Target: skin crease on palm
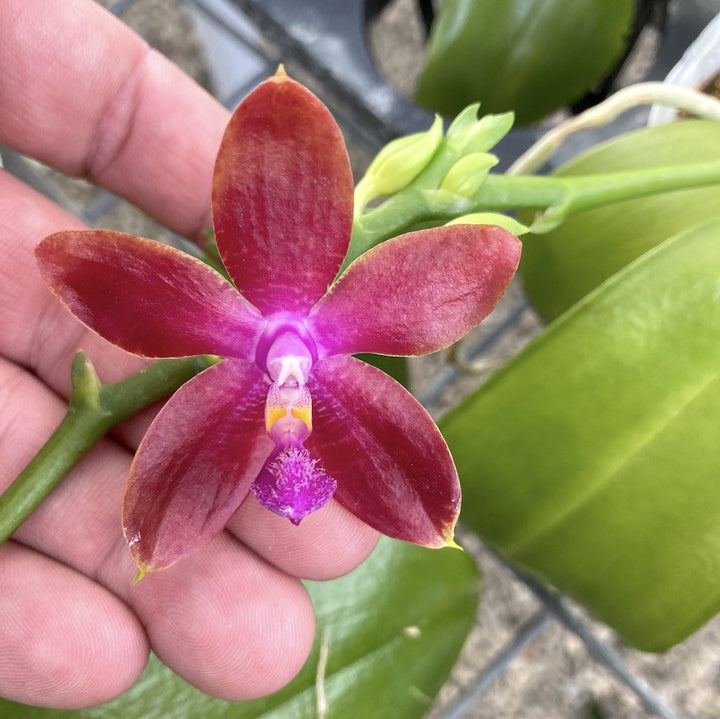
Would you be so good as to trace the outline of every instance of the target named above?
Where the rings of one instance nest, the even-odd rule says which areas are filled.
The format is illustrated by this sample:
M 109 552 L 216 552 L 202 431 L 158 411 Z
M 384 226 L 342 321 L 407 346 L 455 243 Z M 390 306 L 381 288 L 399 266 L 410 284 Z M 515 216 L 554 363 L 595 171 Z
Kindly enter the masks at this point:
M 378 535 L 333 501 L 295 527 L 249 498 L 217 539 L 188 559 L 133 586 L 136 569 L 123 539 L 120 518 L 123 490 L 133 453 L 151 417 L 146 413 L 101 442 L 0 550 L 0 695 L 18 701 L 61 708 L 77 708 L 100 703 L 126 690 L 141 673 L 151 649 L 176 672 L 203 691 L 232 701 L 253 698 L 279 689 L 302 667 L 315 634 L 312 606 L 298 578 L 327 579 L 345 574 L 369 556 Z M 216 101 L 92 0 L 3 0 L 0 13 L 0 142 L 71 175 L 83 176 L 125 198 L 177 232 L 197 241 L 208 224 L 212 167 L 228 115 Z M 39 276 L 33 254 L 34 245 L 51 232 L 81 228 L 83 224 L 0 169 L 0 443 L 0 491 L 8 485 L 49 435 L 65 412 L 71 357 L 83 348 L 106 383 L 116 381 L 140 369 L 142 363 L 81 327 L 56 301 Z

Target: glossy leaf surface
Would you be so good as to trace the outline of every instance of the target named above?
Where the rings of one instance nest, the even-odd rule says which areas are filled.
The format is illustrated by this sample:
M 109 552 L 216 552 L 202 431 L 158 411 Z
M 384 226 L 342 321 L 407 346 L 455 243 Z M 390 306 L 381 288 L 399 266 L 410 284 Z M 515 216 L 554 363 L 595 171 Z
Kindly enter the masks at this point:
M 716 186 L 668 193 L 613 204 L 571 216 L 552 232 L 527 239 L 524 247 L 521 272 L 526 293 L 543 318 L 548 321 L 556 317 L 608 277 L 647 250 L 680 231 L 714 217 L 720 217 L 720 188 Z M 720 156 L 720 122 L 687 120 L 629 133 L 593 149 L 560 168 L 557 175 L 571 176 L 700 162 Z
M 561 318 L 440 423 L 460 471 L 464 497 L 462 519 L 509 558 L 573 596 L 633 644 L 643 649 L 663 650 L 680 641 L 720 609 L 720 451 L 720 221 L 675 236 L 610 279 Z
M 467 554 L 454 550 L 432 551 L 383 538 L 371 558 L 360 568 L 344 578 L 328 582 L 307 583 L 318 617 L 318 637 L 312 653 L 300 675 L 285 689 L 265 699 L 245 703 L 220 701 L 192 688 L 154 657 L 135 686 L 121 697 L 94 708 L 77 711 L 65 711 L 26 706 L 0 699 L 0 716 L 16 719 L 227 719 L 317 719 L 317 686 L 320 637 L 326 642 L 327 663 L 322 684 L 327 702 L 326 719 L 420 719 L 426 712 L 430 702 L 451 669 L 474 620 L 478 589 L 477 569 Z
M 527 124 L 566 104 L 576 101 L 609 71 L 621 53 L 633 16 L 634 0 L 444 0 L 432 29 L 428 59 L 419 83 L 416 98 L 420 104 L 449 116 L 454 116 L 470 103 L 481 101 L 483 114 L 514 110 L 519 124 Z

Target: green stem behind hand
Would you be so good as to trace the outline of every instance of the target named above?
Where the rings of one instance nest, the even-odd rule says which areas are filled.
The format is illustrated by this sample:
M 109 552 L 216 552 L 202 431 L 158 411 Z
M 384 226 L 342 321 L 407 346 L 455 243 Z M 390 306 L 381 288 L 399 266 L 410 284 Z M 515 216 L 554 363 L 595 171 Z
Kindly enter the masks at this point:
M 0 542 L 6 541 L 10 536 L 82 457 L 114 426 L 170 394 L 195 375 L 218 361 L 218 357 L 204 356 L 160 360 L 139 373 L 117 384 L 102 386 L 86 356 L 79 352 L 74 359 L 72 367 L 72 391 L 67 414 L 46 443 L 0 498 Z

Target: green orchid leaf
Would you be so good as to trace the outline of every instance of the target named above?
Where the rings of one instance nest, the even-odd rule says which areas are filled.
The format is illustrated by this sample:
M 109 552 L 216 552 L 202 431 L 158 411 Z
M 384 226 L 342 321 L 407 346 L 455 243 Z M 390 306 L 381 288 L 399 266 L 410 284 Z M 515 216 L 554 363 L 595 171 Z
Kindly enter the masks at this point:
M 720 192 L 717 186 L 685 190 L 626 201 L 575 214 L 550 233 L 531 237 L 524 243 L 521 272 L 526 293 L 536 309 L 546 321 L 554 319 L 608 277 L 646 251 L 676 233 L 713 217 L 720 217 Z M 556 174 L 564 177 L 701 162 L 720 155 L 720 122 L 687 120 L 632 132 L 597 147 L 560 168 Z
M 420 104 L 448 116 L 454 116 L 470 103 L 481 101 L 483 112 L 493 113 L 514 110 L 519 124 L 527 124 L 581 97 L 610 70 L 620 56 L 633 19 L 635 0 L 502 0 L 445 0 L 441 5 L 431 33 L 427 62 L 419 82 L 416 98 Z
M 685 638 L 720 609 L 720 451 L 720 221 L 716 220 L 676 235 L 624 268 L 566 313 L 440 422 L 459 469 L 464 492 L 462 520 L 508 558 L 572 596 L 639 649 L 664 650 Z
M 27 706 L 0 699 L 0 716 L 16 719 L 232 719 L 396 719 L 422 718 L 456 659 L 474 619 L 478 597 L 478 571 L 469 556 L 457 550 L 431 550 L 383 538 L 371 558 L 354 573 L 332 582 L 307 582 L 317 614 L 318 634 L 313 652 L 301 673 L 288 687 L 265 699 L 242 703 L 217 700 L 191 687 L 153 656 L 141 678 L 128 692 L 101 706 L 76 711 L 56 710 Z
M 363 353 L 356 356 L 363 361 L 376 367 L 392 377 L 408 389 L 410 385 L 410 379 L 407 359 L 405 357 L 378 355 Z

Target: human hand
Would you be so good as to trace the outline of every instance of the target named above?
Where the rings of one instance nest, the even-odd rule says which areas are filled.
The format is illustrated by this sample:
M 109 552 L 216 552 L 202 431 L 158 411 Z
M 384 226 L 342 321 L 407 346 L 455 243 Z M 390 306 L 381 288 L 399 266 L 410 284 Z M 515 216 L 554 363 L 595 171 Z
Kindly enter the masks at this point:
M 296 577 L 329 578 L 347 572 L 363 560 L 375 545 L 376 533 L 332 501 L 297 527 L 261 508 L 254 498 L 246 500 L 223 534 L 196 555 L 133 586 L 136 569 L 123 538 L 120 517 L 123 489 L 132 456 L 149 419 L 145 416 L 123 426 L 82 461 L 0 551 L 0 695 L 22 702 L 65 708 L 98 704 L 129 687 L 141 671 L 150 649 L 179 674 L 204 691 L 228 699 L 247 699 L 270 692 L 285 684 L 302 665 L 313 639 L 314 621 L 308 597 Z M 228 114 L 198 87 L 119 22 L 90 0 L 69 0 L 50 6 L 41 0 L 7 0 L 0 5 L 0 142 L 69 174 L 83 176 L 124 197 L 182 235 L 197 239 L 208 225 L 212 166 Z M 71 358 L 79 348 L 86 351 L 104 382 L 114 382 L 141 368 L 141 361 L 116 349 L 82 327 L 65 312 L 40 279 L 32 251 L 39 240 L 55 231 L 83 228 L 80 222 L 6 173 L 0 172 L 0 436 L 0 490 L 5 488 L 40 447 L 64 414 Z

